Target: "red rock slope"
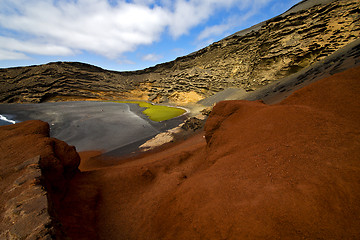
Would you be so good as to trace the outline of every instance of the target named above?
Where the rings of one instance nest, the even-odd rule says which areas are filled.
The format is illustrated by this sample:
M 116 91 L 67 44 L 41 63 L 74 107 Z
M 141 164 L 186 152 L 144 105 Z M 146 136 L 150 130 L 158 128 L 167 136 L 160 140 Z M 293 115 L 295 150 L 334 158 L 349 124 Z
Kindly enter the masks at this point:
M 41 121 L 27 121 L 15 125 L 3 126 L 0 129 L 0 235 L 0 239 L 44 239 L 46 234 L 56 234 L 59 239 L 65 239 L 64 230 L 59 223 L 64 214 L 73 215 L 63 211 L 63 201 L 66 196 L 69 189 L 70 180 L 79 172 L 78 167 L 81 160 L 74 147 L 68 146 L 65 142 L 49 137 L 49 125 Z M 37 184 L 41 184 L 46 190 L 46 194 L 38 190 Z M 51 217 L 51 224 L 46 218 L 49 216 L 43 212 L 48 211 Z M 38 167 L 42 174 L 37 174 Z M 45 195 L 45 199 L 41 198 Z
M 202 135 L 198 135 L 167 150 L 141 157 L 135 160 L 112 167 L 90 172 L 92 177 L 97 179 L 99 186 L 101 199 L 97 208 L 97 222 L 98 232 L 101 239 L 314 239 L 355 239 L 360 236 L 360 105 L 359 97 L 360 87 L 360 66 L 317 82 L 298 91 L 280 104 L 268 106 L 258 102 L 234 101 L 222 102 L 216 105 L 206 124 L 205 131 L 206 143 Z
M 72 179 L 66 196 L 63 200 L 63 211 L 70 216 L 63 216 L 63 224 L 69 236 L 75 239 L 97 238 L 102 239 L 357 239 L 360 235 L 360 105 L 359 97 L 360 87 L 360 66 L 319 81 L 300 90 L 279 104 L 269 106 L 258 102 L 236 101 L 221 102 L 216 105 L 205 126 L 205 132 L 158 152 L 148 153 L 130 161 L 123 161 L 114 166 L 104 167 L 101 160 L 84 162 L 82 172 Z

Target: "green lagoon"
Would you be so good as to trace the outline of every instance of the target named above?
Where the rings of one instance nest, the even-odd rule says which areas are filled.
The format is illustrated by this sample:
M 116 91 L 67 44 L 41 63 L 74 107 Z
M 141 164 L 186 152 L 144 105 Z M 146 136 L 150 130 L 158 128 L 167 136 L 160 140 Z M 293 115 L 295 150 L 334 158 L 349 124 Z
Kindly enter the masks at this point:
M 147 102 L 141 101 L 117 101 L 115 102 L 122 103 L 128 103 L 137 104 L 139 107 L 146 108 L 142 113 L 149 117 L 150 120 L 154 121 L 159 122 L 171 119 L 179 116 L 185 113 L 187 111 L 181 108 L 172 107 L 161 105 L 155 105 Z

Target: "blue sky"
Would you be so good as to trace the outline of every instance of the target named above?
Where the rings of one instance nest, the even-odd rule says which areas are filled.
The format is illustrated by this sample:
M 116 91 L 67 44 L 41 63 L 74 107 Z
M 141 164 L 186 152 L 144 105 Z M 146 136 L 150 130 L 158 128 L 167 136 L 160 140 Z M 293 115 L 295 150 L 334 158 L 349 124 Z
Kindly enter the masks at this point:
M 77 61 L 92 64 L 110 70 L 124 71 L 142 69 L 183 56 L 200 49 L 231 34 L 283 13 L 301 0 L 0 0 L 0 68 L 34 65 L 57 61 Z

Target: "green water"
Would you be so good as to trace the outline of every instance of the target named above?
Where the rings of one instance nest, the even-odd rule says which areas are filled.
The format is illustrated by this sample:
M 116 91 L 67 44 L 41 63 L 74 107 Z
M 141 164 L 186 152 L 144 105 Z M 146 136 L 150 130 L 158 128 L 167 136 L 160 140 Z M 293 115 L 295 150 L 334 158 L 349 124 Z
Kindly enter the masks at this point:
M 131 103 L 136 104 L 140 107 L 146 108 L 142 113 L 149 117 L 150 120 L 154 121 L 159 122 L 171 119 L 181 115 L 187 112 L 183 109 L 179 108 L 160 105 L 154 105 L 150 103 L 142 101 L 117 101 L 115 102 L 122 103 Z

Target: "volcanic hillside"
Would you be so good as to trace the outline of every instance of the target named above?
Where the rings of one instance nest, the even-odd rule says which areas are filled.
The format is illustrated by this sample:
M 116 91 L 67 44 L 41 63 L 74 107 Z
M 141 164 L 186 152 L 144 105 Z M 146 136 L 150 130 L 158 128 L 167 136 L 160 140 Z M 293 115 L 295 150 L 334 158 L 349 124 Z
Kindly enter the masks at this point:
M 279 104 L 266 105 L 258 101 L 226 101 L 216 104 L 206 123 L 205 130 L 183 142 L 179 142 L 161 151 L 149 153 L 133 159 L 119 161 L 113 166 L 102 166 L 100 159 L 90 159 L 82 163 L 78 172 L 79 157 L 73 148 L 58 140 L 48 137 L 49 126 L 45 122 L 35 121 L 25 122 L 0 128 L 1 149 L 0 153 L 1 179 L 0 237 L 27 236 L 23 233 L 26 229 L 34 236 L 43 236 L 49 232 L 49 226 L 55 227 L 58 239 L 127 239 L 340 239 L 357 239 L 360 235 L 360 103 L 359 99 L 360 85 L 360 66 L 319 81 L 296 92 Z M 19 202 L 23 195 L 14 196 L 20 187 L 30 183 L 21 174 L 27 159 L 38 155 L 49 197 L 49 212 L 54 220 L 61 221 L 56 225 L 42 225 L 45 232 L 39 232 L 29 220 L 29 210 L 38 205 L 31 196 L 25 201 Z M 42 216 L 43 211 L 31 219 Z
M 360 5 L 358 0 L 324 0 L 320 1 L 312 0 L 305 0 L 281 15 L 246 30 L 241 31 L 196 52 L 169 62 L 146 69 L 132 72 L 118 72 L 105 70 L 97 67 L 82 63 L 66 62 L 59 62 L 36 66 L 0 69 L 0 102 L 39 102 L 53 100 L 89 99 L 107 99 L 122 98 L 150 100 L 156 102 L 171 101 L 177 103 L 195 102 L 203 98 L 229 87 L 237 87 L 250 91 L 294 73 L 322 59 L 356 39 L 360 34 Z

